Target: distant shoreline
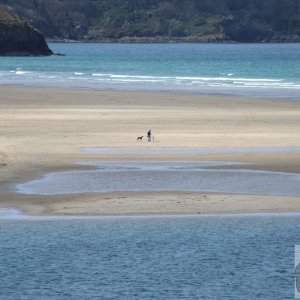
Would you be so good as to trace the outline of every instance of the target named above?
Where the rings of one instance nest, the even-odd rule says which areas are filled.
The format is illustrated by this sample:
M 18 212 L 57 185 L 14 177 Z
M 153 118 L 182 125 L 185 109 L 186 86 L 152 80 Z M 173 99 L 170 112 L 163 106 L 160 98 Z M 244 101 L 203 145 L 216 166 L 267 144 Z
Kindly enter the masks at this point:
M 205 44 L 209 43 L 210 44 L 216 43 L 217 44 L 270 44 L 275 43 L 273 44 L 284 43 L 289 43 L 293 44 L 300 43 L 300 37 L 296 39 L 276 39 L 260 41 L 250 42 L 240 42 L 232 40 L 223 39 L 217 40 L 203 40 L 195 39 L 187 40 L 189 39 L 171 38 L 145 38 L 125 37 L 127 38 L 115 39 L 110 39 L 88 40 L 77 40 L 46 38 L 47 43 L 122 43 L 127 44 L 125 43 L 132 44 L 159 44 L 178 43 L 182 44 L 183 42 L 188 44 L 193 43 L 201 44 L 201 43 Z
M 103 92 L 107 91 L 112 92 L 123 93 L 121 92 L 130 93 L 142 93 L 149 94 L 154 93 L 188 95 L 196 95 L 206 97 L 222 97 L 227 98 L 231 97 L 238 98 L 246 98 L 254 100 L 267 99 L 277 101 L 300 101 L 299 92 L 295 90 L 282 89 L 281 94 L 279 89 L 274 91 L 269 93 L 265 91 L 262 94 L 261 91 L 257 91 L 257 93 L 253 93 L 254 90 L 252 89 L 248 91 L 237 88 L 218 89 L 213 87 L 207 89 L 203 88 L 202 91 L 197 90 L 179 89 L 181 88 L 176 89 L 166 88 L 167 89 L 160 88 L 156 88 L 148 89 L 144 87 L 131 86 L 127 88 L 123 86 L 118 87 L 102 86 L 98 86 L 92 85 L 90 86 L 66 84 L 55 84 L 43 82 L 44 83 L 20 83 L 15 82 L 11 83 L 6 83 L 0 84 L 0 88 L 3 87 L 33 88 L 34 89 L 49 89 L 86 90 Z

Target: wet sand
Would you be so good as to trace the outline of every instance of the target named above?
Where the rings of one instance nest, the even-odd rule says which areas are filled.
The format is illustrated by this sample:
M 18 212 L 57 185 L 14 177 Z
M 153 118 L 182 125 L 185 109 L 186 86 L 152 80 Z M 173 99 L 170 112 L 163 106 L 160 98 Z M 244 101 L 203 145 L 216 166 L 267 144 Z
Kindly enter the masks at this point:
M 300 151 L 224 153 L 192 153 L 154 154 L 148 153 L 101 154 L 79 151 L 83 147 L 291 147 L 300 145 L 300 101 L 251 99 L 232 97 L 163 93 L 122 92 L 49 88 L 39 88 L 2 86 L 0 96 L 0 207 L 16 207 L 33 214 L 136 214 L 159 213 L 205 213 L 275 211 L 300 211 L 300 198 L 295 197 L 199 193 L 122 193 L 49 196 L 35 196 L 16 194 L 14 190 L 14 184 L 36 178 L 50 171 L 68 170 L 89 167 L 73 165 L 78 161 L 143 159 L 148 160 L 218 160 L 253 163 L 249 168 L 253 169 L 300 173 Z M 149 143 L 136 141 L 137 136 L 145 135 L 150 128 L 153 133 L 155 142 Z

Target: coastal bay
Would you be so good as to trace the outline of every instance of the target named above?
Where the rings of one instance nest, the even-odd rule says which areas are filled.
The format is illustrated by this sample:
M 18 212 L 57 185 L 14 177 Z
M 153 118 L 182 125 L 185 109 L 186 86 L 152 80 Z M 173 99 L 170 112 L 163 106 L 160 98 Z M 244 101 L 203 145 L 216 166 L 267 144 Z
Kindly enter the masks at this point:
M 98 1 L 86 4 L 76 1 L 34 1 L 34 11 L 27 4 L 17 5 L 17 1 L 6 1 L 4 18 L 11 34 L 3 27 L 5 38 L 2 51 L 15 40 L 25 52 L 5 51 L 9 55 L 23 54 L 27 56 L 3 56 L 0 60 L 0 251 L 2 259 L 0 266 L 0 299 L 231 299 L 289 299 L 300 295 L 300 72 L 299 43 L 267 43 L 267 41 L 298 41 L 297 0 L 284 3 L 248 1 L 227 8 L 216 18 L 209 17 L 201 1 L 179 1 L 175 6 L 159 1 L 138 1 L 138 11 L 133 1 L 96 6 Z M 23 33 L 13 29 L 18 25 L 26 30 L 32 26 L 16 17 L 6 18 L 15 12 L 38 28 L 41 24 L 47 38 L 65 39 L 48 43 L 53 55 L 35 57 L 26 51 L 36 43 L 22 41 Z M 267 11 L 269 23 L 264 21 L 254 16 Z M 114 36 L 110 21 L 124 33 Z M 220 3 L 206 2 L 214 12 Z M 216 40 L 229 41 L 224 43 L 197 43 Z M 99 43 L 94 41 L 114 41 L 116 36 L 119 43 Z M 182 33 L 180 29 L 183 19 L 187 22 Z M 169 38 L 179 36 L 183 44 Z M 155 16 L 155 2 L 160 16 Z M 44 11 L 49 24 L 43 22 Z M 245 43 L 230 43 L 229 39 Z M 50 28 L 56 24 L 55 34 Z M 147 40 L 140 33 L 147 32 Z M 176 6 L 180 14 L 174 15 Z M 233 9 L 237 14 L 227 14 Z

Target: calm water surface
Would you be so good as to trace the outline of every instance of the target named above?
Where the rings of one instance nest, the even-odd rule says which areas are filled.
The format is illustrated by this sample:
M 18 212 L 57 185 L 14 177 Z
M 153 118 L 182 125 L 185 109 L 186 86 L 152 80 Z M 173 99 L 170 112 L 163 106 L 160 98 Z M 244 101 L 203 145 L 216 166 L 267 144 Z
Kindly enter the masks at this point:
M 122 192 L 165 191 L 208 192 L 216 192 L 246 194 L 279 195 L 286 196 L 300 196 L 300 174 L 254 170 L 247 170 L 247 164 L 219 161 L 130 161 L 92 161 L 81 164 L 95 166 L 97 170 L 84 170 L 56 172 L 50 173 L 40 178 L 20 184 L 16 186 L 18 192 L 25 194 L 51 195 L 60 194 L 93 193 Z M 239 170 L 229 169 L 225 167 L 233 167 L 237 165 L 242 165 L 243 169 Z
M 300 243 L 300 216 L 251 216 L 142 217 L 116 217 L 80 220 L 57 219 L 51 220 L 0 220 L 0 299 L 265 299 L 293 299 L 294 287 L 293 269 L 294 265 L 294 245 Z

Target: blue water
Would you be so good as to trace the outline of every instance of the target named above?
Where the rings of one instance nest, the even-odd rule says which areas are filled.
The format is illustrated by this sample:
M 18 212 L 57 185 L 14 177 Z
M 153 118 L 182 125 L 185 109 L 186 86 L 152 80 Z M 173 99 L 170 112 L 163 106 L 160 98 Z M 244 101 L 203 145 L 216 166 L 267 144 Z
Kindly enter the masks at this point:
M 0 299 L 173 299 L 293 299 L 294 291 L 294 245 L 300 243 L 300 216 L 266 216 L 151 217 L 114 217 L 82 220 L 62 219 L 32 221 L 16 220 L 0 220 Z
M 45 85 L 55 86 L 80 87 L 100 89 L 115 89 L 185 91 L 207 94 L 227 94 L 244 95 L 257 97 L 262 96 L 284 98 L 299 98 L 300 86 L 300 44 L 97 44 L 76 43 L 72 44 L 49 44 L 54 52 L 66 54 L 68 56 L 34 57 L 0 57 L 0 84 Z
M 88 165 L 95 166 L 97 170 L 80 170 L 57 172 L 50 173 L 40 178 L 17 185 L 17 192 L 25 194 L 51 195 L 62 194 L 95 193 L 122 192 L 143 192 L 147 191 L 158 192 L 172 191 L 197 192 L 212 192 L 246 194 L 276 195 L 287 196 L 300 196 L 300 174 L 293 173 L 273 172 L 247 169 L 247 164 L 226 162 L 200 161 L 105 161 L 84 162 L 83 165 Z M 225 168 L 237 165 L 242 165 L 243 169 L 237 170 Z

